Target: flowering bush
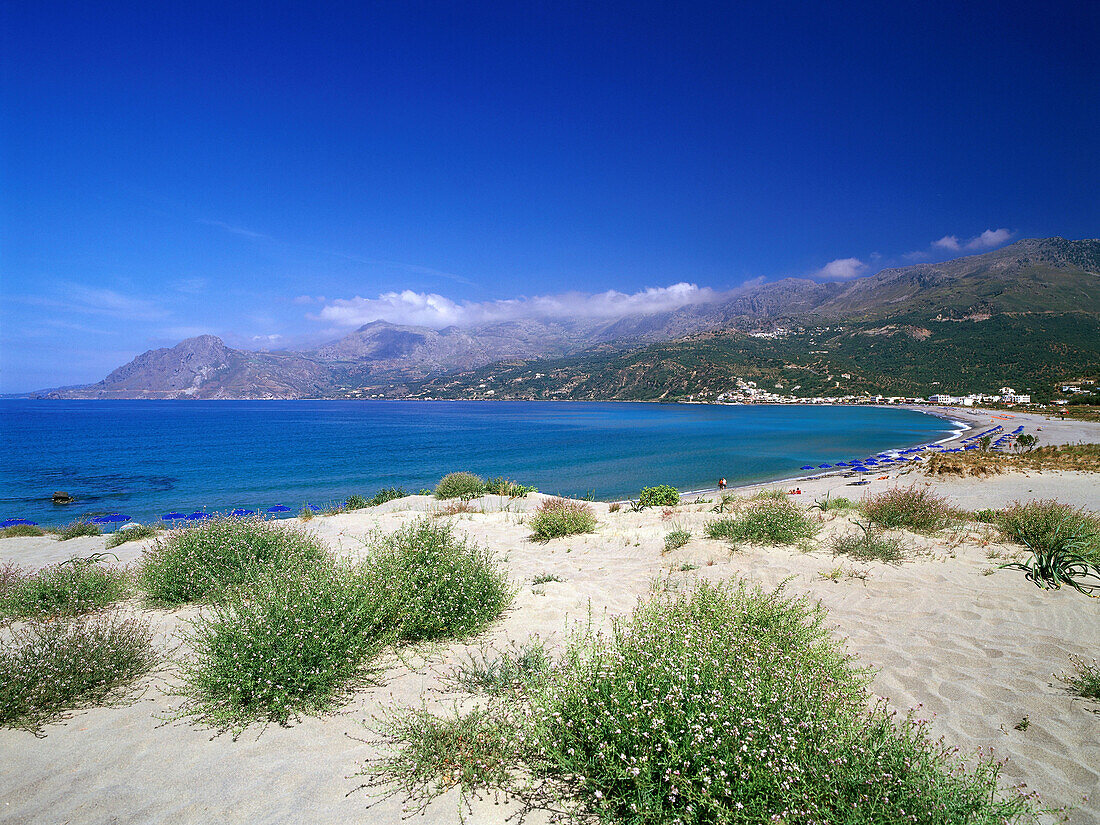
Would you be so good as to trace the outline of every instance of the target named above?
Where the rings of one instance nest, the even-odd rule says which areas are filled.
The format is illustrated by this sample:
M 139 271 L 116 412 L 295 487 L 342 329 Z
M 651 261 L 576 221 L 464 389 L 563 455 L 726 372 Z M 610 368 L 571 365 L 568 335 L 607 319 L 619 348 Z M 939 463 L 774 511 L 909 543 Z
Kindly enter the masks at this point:
M 263 571 L 249 586 L 193 622 L 187 640 L 195 655 L 184 665 L 184 692 L 191 698 L 184 710 L 213 724 L 239 727 L 255 719 L 285 722 L 300 712 L 319 712 L 331 706 L 344 691 L 357 685 L 371 659 L 387 641 L 387 598 L 365 568 L 333 562 Z
M 1029 800 L 1015 792 L 1002 796 L 997 787 L 997 764 L 981 759 L 967 770 L 953 752 L 929 736 L 926 723 L 911 716 L 897 719 L 880 704 L 869 708 L 866 688 L 869 678 L 824 628 L 825 610 L 804 598 L 787 598 L 781 591 L 702 582 L 684 594 L 659 594 L 603 635 L 586 632 L 574 639 L 559 663 L 526 694 L 513 693 L 461 718 L 435 720 L 425 709 L 399 714 L 383 735 L 398 749 L 367 770 L 373 784 L 393 783 L 420 807 L 457 784 L 466 799 L 482 789 L 505 789 L 535 804 L 564 800 L 573 813 L 603 822 L 675 825 L 785 823 L 803 825 L 995 824 L 1037 822 Z M 521 769 L 536 782 L 520 786 L 513 778 Z
M 37 730 L 45 723 L 61 716 L 66 711 L 88 705 L 101 704 L 121 697 L 133 681 L 153 668 L 160 660 L 152 645 L 153 634 L 148 623 L 116 612 L 68 619 L 35 620 L 15 629 L 0 650 L 0 725 Z
M 391 601 L 390 612 L 398 637 L 406 642 L 442 638 L 461 638 L 477 631 L 499 616 L 511 601 L 513 593 L 506 575 L 490 550 L 456 536 L 451 525 L 421 518 L 387 536 L 375 537 L 375 546 L 367 562 Z
M 154 604 L 175 605 L 221 598 L 225 593 L 248 582 L 260 569 L 270 567 L 290 567 L 303 562 L 315 562 L 326 557 L 325 548 L 316 537 L 295 526 L 259 519 L 214 518 L 194 527 L 172 531 L 144 553 L 138 582 Z
M 129 586 L 129 578 L 126 571 L 115 566 L 98 564 L 94 559 L 73 558 L 67 562 L 48 566 L 33 573 L 27 573 L 13 566 L 7 566 L 0 587 L 0 617 L 21 618 L 52 615 L 75 615 L 92 611 L 120 600 L 126 596 Z
M 705 526 L 705 533 L 710 538 L 759 544 L 787 545 L 811 537 L 817 532 L 819 526 L 788 499 L 763 498 L 753 503 L 741 516 L 716 519 Z
M 595 528 L 596 522 L 594 512 L 588 504 L 560 498 L 548 498 L 540 504 L 530 522 L 533 532 L 532 539 L 546 541 L 553 538 L 575 534 L 592 532 Z

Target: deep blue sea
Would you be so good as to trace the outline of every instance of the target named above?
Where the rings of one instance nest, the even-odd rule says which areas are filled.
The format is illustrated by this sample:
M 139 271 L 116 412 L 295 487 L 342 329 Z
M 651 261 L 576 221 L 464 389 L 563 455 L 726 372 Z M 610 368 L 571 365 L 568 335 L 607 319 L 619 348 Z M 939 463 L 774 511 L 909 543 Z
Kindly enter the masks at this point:
M 120 512 L 142 522 L 173 510 L 214 512 L 285 504 L 296 513 L 306 503 L 322 506 L 357 492 L 368 497 L 383 486 L 398 486 L 412 492 L 431 487 L 447 472 L 466 469 L 485 476 L 503 475 L 544 492 L 607 499 L 635 496 L 641 487 L 663 483 L 686 489 L 713 487 L 722 475 L 733 485 L 798 475 L 800 466 L 863 457 L 880 451 L 941 439 L 953 429 L 949 422 L 909 410 L 834 406 L 724 406 L 627 403 L 358 401 L 73 401 L 0 400 L 0 519 L 23 517 L 45 524 L 65 523 L 79 516 Z M 49 500 L 54 490 L 68 491 L 78 502 L 58 507 Z

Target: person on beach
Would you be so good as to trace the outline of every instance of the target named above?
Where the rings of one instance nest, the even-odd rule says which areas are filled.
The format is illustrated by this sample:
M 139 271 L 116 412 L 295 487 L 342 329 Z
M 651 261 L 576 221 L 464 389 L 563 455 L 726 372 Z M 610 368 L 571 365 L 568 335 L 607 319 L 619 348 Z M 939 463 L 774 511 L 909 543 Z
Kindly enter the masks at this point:
M 727 483 L 725 478 L 720 478 L 718 484 L 718 489 L 723 490 L 727 487 Z

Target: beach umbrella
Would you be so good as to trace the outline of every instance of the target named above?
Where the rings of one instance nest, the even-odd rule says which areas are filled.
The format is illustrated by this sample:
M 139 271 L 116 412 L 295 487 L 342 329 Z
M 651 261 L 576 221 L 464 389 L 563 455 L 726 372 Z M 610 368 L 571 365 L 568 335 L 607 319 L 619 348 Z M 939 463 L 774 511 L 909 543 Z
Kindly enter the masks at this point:
M 186 516 L 185 519 L 189 521 L 196 521 L 207 520 L 213 517 L 209 514 L 205 513 L 196 511 Z
M 10 518 L 0 522 L 0 527 L 6 528 L 7 527 L 20 525 L 37 526 L 36 522 L 22 518 Z
M 849 465 L 845 462 L 841 461 L 842 462 L 836 462 L 834 466 L 839 467 L 846 467 Z
M 267 512 L 271 513 L 290 512 L 292 508 L 279 504 L 278 504 L 268 508 Z
M 172 511 L 161 516 L 162 520 L 166 521 L 177 520 L 186 518 L 187 515 L 177 512 Z
M 238 508 L 233 510 L 230 514 L 233 517 L 244 517 L 253 515 L 256 511 L 248 509 Z
M 831 464 L 823 464 L 818 466 L 819 469 L 824 469 L 831 468 Z
M 92 523 L 99 524 L 106 524 L 124 522 L 130 521 L 130 516 L 116 513 L 102 516 L 92 519 Z

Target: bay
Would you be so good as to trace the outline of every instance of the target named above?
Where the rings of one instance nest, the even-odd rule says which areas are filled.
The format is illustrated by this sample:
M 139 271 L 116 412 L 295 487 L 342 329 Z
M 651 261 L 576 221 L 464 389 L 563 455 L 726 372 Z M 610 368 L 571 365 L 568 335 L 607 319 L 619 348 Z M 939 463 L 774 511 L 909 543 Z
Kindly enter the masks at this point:
M 466 469 L 484 476 L 503 475 L 548 493 L 607 500 L 636 496 L 641 487 L 667 483 L 685 490 L 712 487 L 724 476 L 731 486 L 798 475 L 802 465 L 830 463 L 940 439 L 954 430 L 950 422 L 910 410 L 852 406 L 659 404 L 578 402 L 272 401 L 92 401 L 0 400 L 0 518 L 21 517 L 52 525 L 83 516 L 119 511 L 143 522 L 170 510 L 215 512 L 284 504 L 296 512 L 306 503 L 324 507 L 356 492 L 368 497 L 381 487 L 396 486 L 412 492 L 431 487 L 447 472 Z M 78 500 L 72 505 L 54 506 L 49 499 L 54 490 L 66 490 Z

